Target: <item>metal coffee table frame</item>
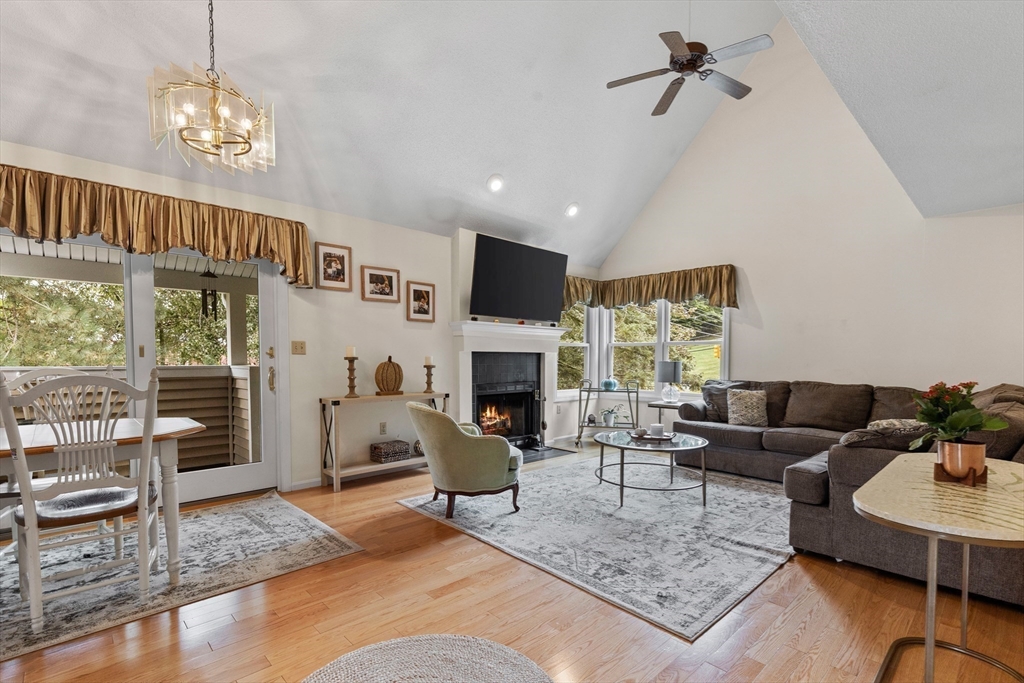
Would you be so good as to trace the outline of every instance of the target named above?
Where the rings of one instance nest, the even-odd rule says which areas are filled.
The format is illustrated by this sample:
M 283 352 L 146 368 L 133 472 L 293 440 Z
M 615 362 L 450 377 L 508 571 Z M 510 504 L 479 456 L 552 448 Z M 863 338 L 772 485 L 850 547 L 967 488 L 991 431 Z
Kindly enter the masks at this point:
M 616 432 L 605 432 L 595 435 L 595 439 L 600 445 L 600 465 L 595 470 L 595 475 L 600 482 L 618 485 L 620 494 L 620 508 L 624 503 L 624 492 L 626 488 L 645 491 L 684 491 L 700 487 L 702 491 L 702 505 L 706 507 L 706 452 L 707 440 L 697 437 L 690 437 L 703 443 L 696 445 L 681 446 L 671 441 L 665 441 L 666 447 L 659 447 L 657 442 L 651 442 L 652 445 L 632 446 L 633 442 L 621 445 L 601 442 L 598 437 Z M 670 484 L 674 484 L 674 473 L 677 468 L 696 474 L 696 468 L 675 464 L 674 453 L 700 449 L 701 459 L 701 481 L 686 486 L 676 487 L 645 487 L 625 484 L 625 465 L 633 465 L 659 467 L 667 467 L 670 472 Z M 633 461 L 628 463 L 624 457 L 627 451 L 666 453 L 669 455 L 669 463 L 656 463 Z M 603 469 L 610 467 L 615 467 L 616 463 L 604 464 L 606 446 L 618 449 L 620 453 L 619 466 L 619 481 L 614 481 L 603 477 Z

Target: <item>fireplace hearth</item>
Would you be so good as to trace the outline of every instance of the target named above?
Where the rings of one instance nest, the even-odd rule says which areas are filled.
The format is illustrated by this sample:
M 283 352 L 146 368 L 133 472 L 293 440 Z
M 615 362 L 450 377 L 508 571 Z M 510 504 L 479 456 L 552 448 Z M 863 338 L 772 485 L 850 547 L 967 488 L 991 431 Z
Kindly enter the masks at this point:
M 472 365 L 473 375 L 473 406 L 474 422 L 479 425 L 484 434 L 499 435 L 518 445 L 534 445 L 540 443 L 541 421 L 541 388 L 540 377 L 541 355 L 533 353 L 510 353 L 474 352 Z

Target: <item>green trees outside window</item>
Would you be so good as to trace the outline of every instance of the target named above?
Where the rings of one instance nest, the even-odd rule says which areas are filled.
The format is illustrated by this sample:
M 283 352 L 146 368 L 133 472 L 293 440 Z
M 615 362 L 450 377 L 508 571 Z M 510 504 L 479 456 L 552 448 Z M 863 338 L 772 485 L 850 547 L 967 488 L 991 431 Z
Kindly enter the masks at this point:
M 585 319 L 586 309 L 582 304 L 577 304 L 561 315 L 559 326 L 568 329 L 562 335 L 559 350 L 557 386 L 558 390 L 567 389 L 576 389 L 585 376 L 585 362 L 587 347 L 585 340 Z

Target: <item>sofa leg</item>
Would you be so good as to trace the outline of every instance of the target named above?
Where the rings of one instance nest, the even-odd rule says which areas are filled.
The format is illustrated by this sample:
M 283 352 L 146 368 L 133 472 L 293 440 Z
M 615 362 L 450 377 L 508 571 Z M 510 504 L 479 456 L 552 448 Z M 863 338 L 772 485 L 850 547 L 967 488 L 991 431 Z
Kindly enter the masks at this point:
M 434 495 L 432 501 L 437 501 L 440 492 L 436 489 L 435 490 Z
M 519 491 L 519 486 L 518 482 L 513 485 L 512 490 L 513 496 L 512 501 L 515 513 L 521 510 L 517 504 L 517 499 Z
M 449 519 L 453 517 L 455 501 L 456 496 L 452 493 L 448 493 L 447 496 L 448 496 L 447 507 L 445 517 Z

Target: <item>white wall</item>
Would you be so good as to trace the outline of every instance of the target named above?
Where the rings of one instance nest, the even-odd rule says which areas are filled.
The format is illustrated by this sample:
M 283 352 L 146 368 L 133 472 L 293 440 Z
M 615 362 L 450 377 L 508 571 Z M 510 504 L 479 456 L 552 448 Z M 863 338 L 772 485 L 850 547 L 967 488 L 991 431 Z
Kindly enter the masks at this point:
M 773 32 L 776 47 L 757 55 L 741 76 L 754 92 L 741 102 L 726 98 L 600 269 L 601 279 L 724 263 L 738 266 L 740 309 L 732 314 L 730 372 L 733 379 L 808 379 L 924 387 L 937 380 L 1024 383 L 1024 205 L 975 213 L 923 219 L 785 19 Z M 685 116 L 685 97 L 679 98 L 667 116 Z
M 361 301 L 358 282 L 352 292 L 289 288 L 289 323 L 291 339 L 307 341 L 307 355 L 290 357 L 291 471 L 294 484 L 319 482 L 320 460 L 318 397 L 347 394 L 346 363 L 342 360 L 345 345 L 356 345 L 360 359 L 357 363 L 358 394 L 374 393 L 373 369 L 390 354 L 404 369 L 406 391 L 422 391 L 424 384 L 423 356 L 432 354 L 436 365 L 434 385 L 439 392 L 448 391 L 452 375 L 452 335 L 450 329 L 450 239 L 436 235 L 156 175 L 43 150 L 0 142 L 0 162 L 9 164 L 257 212 L 305 222 L 312 241 L 323 241 L 352 247 L 355 267 L 363 264 L 399 268 L 403 283 L 401 305 Z M 390 438 L 416 439 L 402 401 L 345 407 L 343 425 L 347 441 L 341 457 L 366 459 L 369 443 L 385 439 L 378 433 L 378 423 L 387 420 Z M 435 283 L 438 306 L 435 324 L 415 323 L 405 321 L 405 279 Z M 279 353 L 288 353 L 288 340 L 283 340 Z

